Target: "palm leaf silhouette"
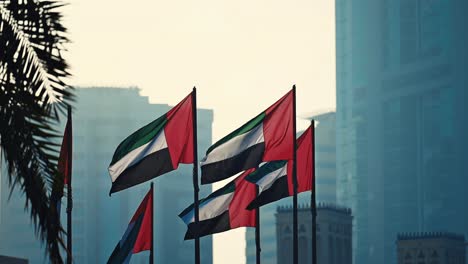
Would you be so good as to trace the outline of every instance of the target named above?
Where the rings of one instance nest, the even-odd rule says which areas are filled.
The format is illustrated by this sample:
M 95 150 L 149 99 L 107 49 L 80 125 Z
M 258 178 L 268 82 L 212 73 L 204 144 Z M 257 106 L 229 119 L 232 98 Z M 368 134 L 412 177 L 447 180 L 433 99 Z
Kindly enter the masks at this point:
M 0 0 L 0 145 L 7 169 L 11 191 L 17 188 L 25 194 L 25 207 L 29 210 L 37 235 L 46 245 L 46 249 L 52 263 L 62 263 L 59 246 L 64 246 L 61 236 L 63 230 L 60 226 L 57 212 L 50 202 L 50 193 L 52 188 L 63 188 L 63 180 L 57 171 L 58 150 L 57 139 L 60 135 L 55 128 L 59 120 L 60 112 L 64 113 L 67 107 L 73 100 L 73 89 L 66 84 L 66 78 L 70 75 L 67 64 L 61 55 L 68 40 L 66 36 L 66 29 L 61 23 L 61 14 L 57 11 L 64 3 L 56 1 L 18 0 Z

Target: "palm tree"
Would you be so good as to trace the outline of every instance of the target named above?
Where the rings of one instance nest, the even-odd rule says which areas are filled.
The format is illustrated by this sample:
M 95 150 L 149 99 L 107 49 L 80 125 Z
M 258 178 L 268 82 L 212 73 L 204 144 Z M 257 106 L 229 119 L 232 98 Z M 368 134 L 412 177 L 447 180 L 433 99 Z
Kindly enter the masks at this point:
M 25 205 L 28 210 L 38 236 L 45 244 L 51 263 L 62 263 L 59 247 L 64 246 L 61 236 L 64 231 L 60 228 L 58 215 L 51 210 L 50 195 L 52 186 L 61 181 L 57 171 L 58 149 L 55 143 L 59 134 L 55 129 L 60 112 L 65 112 L 67 106 L 72 100 L 72 89 L 65 82 L 69 74 L 67 64 L 61 55 L 68 40 L 65 35 L 66 30 L 61 21 L 62 15 L 57 11 L 64 4 L 55 0 L 40 1 L 36 0 L 0 0 L 0 140 L 0 146 L 8 173 L 11 192 L 16 188 L 25 194 Z

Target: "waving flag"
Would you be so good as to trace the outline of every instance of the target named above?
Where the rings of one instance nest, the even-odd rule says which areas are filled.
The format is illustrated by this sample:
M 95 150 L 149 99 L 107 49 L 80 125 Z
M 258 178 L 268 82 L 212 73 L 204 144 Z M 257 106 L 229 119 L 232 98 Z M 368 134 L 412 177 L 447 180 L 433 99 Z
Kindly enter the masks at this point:
M 152 241 L 151 237 L 153 232 L 152 225 L 153 191 L 151 189 L 143 200 L 132 218 L 122 238 L 113 251 L 107 263 L 109 264 L 118 263 L 129 263 L 132 254 L 151 249 L 151 245 Z
M 242 174 L 222 188 L 217 190 L 207 197 L 199 201 L 199 217 L 200 221 L 196 223 L 194 217 L 194 208 L 193 204 L 184 210 L 179 216 L 186 223 L 188 227 L 185 237 L 186 240 L 226 231 L 240 227 L 256 227 L 255 215 L 255 211 L 246 210 L 247 205 L 255 198 L 256 192 L 256 186 L 249 182 L 245 181 L 245 177 L 255 169 L 250 169 Z
M 206 155 L 201 162 L 201 169 L 202 173 L 201 180 L 202 184 L 211 183 L 225 179 L 245 170 L 258 166 L 261 162 L 279 160 L 288 160 L 293 158 L 293 123 L 294 116 L 293 105 L 294 93 L 291 91 L 263 112 L 236 130 L 220 140 L 213 145 L 207 150 Z
M 58 163 L 58 171 L 60 178 L 62 179 L 54 183 L 52 190 L 51 197 L 51 205 L 55 207 L 59 216 L 60 216 L 61 206 L 61 199 L 63 196 L 63 189 L 65 184 L 71 184 L 72 152 L 72 121 L 71 110 L 69 110 L 63 138 L 60 151 Z
M 249 210 L 257 208 L 261 206 L 293 195 L 292 161 L 277 161 L 266 163 L 257 170 L 246 177 L 246 180 L 254 183 L 259 186 L 259 194 L 247 207 Z M 312 168 L 313 155 L 312 148 L 313 140 L 312 140 L 314 131 L 312 127 L 309 127 L 297 140 L 297 167 L 298 193 L 312 190 L 312 181 L 313 183 Z
M 186 98 L 164 115 L 138 130 L 121 142 L 117 148 L 114 154 L 108 170 L 112 181 L 112 186 L 110 193 L 117 192 L 147 181 L 170 171 L 177 169 L 179 164 L 183 163 L 187 164 L 192 163 L 194 159 L 193 154 L 192 93 L 186 97 Z

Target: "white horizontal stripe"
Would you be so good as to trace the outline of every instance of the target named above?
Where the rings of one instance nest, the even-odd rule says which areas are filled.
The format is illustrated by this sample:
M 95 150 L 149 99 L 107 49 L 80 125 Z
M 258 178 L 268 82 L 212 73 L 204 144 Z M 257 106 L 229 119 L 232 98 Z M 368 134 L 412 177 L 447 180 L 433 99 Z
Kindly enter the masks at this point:
M 256 183 L 259 187 L 259 193 L 263 192 L 262 191 L 267 189 L 271 187 L 276 180 L 282 176 L 286 176 L 287 174 L 287 162 L 284 166 L 272 172 L 271 172 L 263 177 Z
M 199 205 L 199 220 L 201 221 L 214 218 L 220 215 L 229 209 L 230 204 L 235 193 L 233 192 L 227 194 L 221 195 L 207 201 Z M 188 225 L 190 223 L 195 222 L 194 209 L 192 209 L 187 215 L 183 217 L 184 222 Z
M 108 168 L 113 183 L 123 171 L 129 167 L 137 163 L 147 156 L 153 153 L 162 149 L 167 148 L 167 144 L 165 136 L 164 129 L 162 129 L 160 133 L 153 138 L 150 142 L 135 149 L 130 152 L 114 164 Z
M 235 137 L 219 146 L 202 159 L 201 166 L 220 161 L 233 157 L 239 154 L 248 148 L 257 144 L 264 142 L 263 127 L 262 122 L 260 125 L 248 132 L 241 135 Z

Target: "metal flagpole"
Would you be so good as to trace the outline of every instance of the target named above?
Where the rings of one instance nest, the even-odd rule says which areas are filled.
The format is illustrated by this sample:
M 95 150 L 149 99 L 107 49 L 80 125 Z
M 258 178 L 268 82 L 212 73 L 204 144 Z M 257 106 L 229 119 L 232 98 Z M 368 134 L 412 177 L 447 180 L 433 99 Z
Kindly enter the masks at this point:
M 199 197 L 198 174 L 198 162 L 197 139 L 197 120 L 196 97 L 196 87 L 194 87 L 192 94 L 192 107 L 193 143 L 193 176 L 194 198 L 195 224 L 197 225 L 199 221 Z M 199 237 L 195 237 L 195 264 L 200 264 L 200 241 Z
M 151 198 L 151 246 L 150 250 L 149 263 L 152 264 L 154 263 L 154 189 L 153 182 L 151 182 L 150 186 L 151 196 L 152 200 Z
M 68 166 L 67 167 L 67 178 L 68 176 L 67 185 L 67 253 L 67 264 L 72 264 L 72 210 L 73 206 L 72 191 L 72 142 L 68 142 L 69 145 L 67 159 Z M 67 123 L 70 127 L 70 131 L 67 135 L 71 141 L 73 140 L 72 133 L 72 110 L 69 104 L 67 114 L 68 114 L 67 119 Z
M 256 220 L 255 236 L 256 246 L 256 264 L 260 264 L 261 262 L 261 255 L 260 236 L 260 207 L 259 207 L 257 208 L 256 209 L 256 216 L 255 214 Z M 259 193 L 259 187 L 260 186 L 256 185 L 256 197 L 258 197 Z
M 312 148 L 312 176 L 311 174 L 312 179 L 311 184 L 312 184 L 311 193 L 311 202 L 312 224 L 312 262 L 313 264 L 317 264 L 317 250 L 316 227 L 317 223 L 316 222 L 317 213 L 316 206 L 316 186 L 315 163 L 315 120 L 311 120 L 311 126 Z
M 293 151 L 293 263 L 298 264 L 298 214 L 297 209 L 298 205 L 297 196 L 298 185 L 297 178 L 297 170 L 296 147 L 296 87 L 294 84 L 293 89 L 293 131 L 292 135 L 293 139 L 292 143 Z

